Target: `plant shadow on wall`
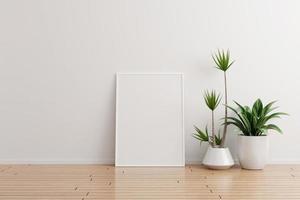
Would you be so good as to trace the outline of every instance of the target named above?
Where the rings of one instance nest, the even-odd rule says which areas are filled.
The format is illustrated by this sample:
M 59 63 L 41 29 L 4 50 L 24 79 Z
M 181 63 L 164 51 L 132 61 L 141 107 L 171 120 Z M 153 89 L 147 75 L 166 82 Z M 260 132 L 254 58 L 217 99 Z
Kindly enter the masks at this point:
M 219 130 L 217 135 L 215 131 L 215 119 L 214 112 L 222 100 L 219 93 L 218 95 L 214 90 L 204 92 L 204 100 L 207 106 L 211 111 L 211 135 L 207 126 L 206 125 L 205 132 L 196 126 L 194 126 L 196 133 L 193 134 L 193 137 L 200 141 L 200 145 L 203 142 L 208 142 L 209 146 L 202 162 L 204 166 L 213 169 L 227 169 L 233 166 L 234 164 L 230 151 L 225 145 L 228 125 L 233 125 L 243 133 L 238 136 L 238 158 L 243 169 L 263 169 L 267 161 L 268 149 L 268 142 L 267 131 L 272 129 L 282 134 L 281 130 L 277 125 L 268 123 L 270 120 L 288 114 L 281 112 L 273 112 L 277 107 L 272 107 L 275 101 L 271 102 L 264 106 L 260 99 L 256 100 L 252 107 L 239 105 L 235 100 L 235 103 L 239 108 L 236 109 L 228 105 L 227 88 L 227 79 L 226 72 L 234 62 L 230 58 L 230 51 L 219 50 L 212 57 L 217 69 L 222 70 L 224 77 L 224 91 L 225 95 L 224 106 L 223 129 L 222 136 Z M 232 110 L 236 117 L 228 117 L 228 109 Z

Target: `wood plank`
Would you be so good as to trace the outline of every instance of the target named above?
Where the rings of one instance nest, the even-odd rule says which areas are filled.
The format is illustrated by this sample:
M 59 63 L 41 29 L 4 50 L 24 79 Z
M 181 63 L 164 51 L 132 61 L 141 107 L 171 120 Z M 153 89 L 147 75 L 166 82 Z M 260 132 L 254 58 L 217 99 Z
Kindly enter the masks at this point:
M 0 165 L 0 200 L 73 200 L 120 199 L 124 200 L 143 199 L 160 199 L 164 200 L 169 199 L 265 199 L 300 199 L 300 165 L 272 165 L 268 166 L 263 170 L 243 170 L 237 167 L 227 170 L 216 171 L 203 168 L 202 166 L 192 165 L 180 168 L 181 167 L 116 167 L 107 165 Z

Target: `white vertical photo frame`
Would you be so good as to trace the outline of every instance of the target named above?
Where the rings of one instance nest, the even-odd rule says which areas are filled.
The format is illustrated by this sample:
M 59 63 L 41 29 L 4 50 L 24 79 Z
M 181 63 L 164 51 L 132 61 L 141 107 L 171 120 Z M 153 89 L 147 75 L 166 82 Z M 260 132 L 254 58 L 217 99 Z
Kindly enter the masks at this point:
M 115 161 L 115 166 L 185 166 L 184 130 L 184 79 L 182 73 L 174 73 L 166 74 L 154 73 L 150 74 L 142 73 L 118 73 L 116 79 L 116 138 Z

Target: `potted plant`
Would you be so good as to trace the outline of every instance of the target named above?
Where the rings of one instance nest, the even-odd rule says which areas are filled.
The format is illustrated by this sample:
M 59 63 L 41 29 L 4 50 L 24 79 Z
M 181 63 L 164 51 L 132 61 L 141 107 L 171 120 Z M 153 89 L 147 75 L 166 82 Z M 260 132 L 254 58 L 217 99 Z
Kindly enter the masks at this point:
M 215 91 L 210 92 L 206 91 L 204 95 L 204 99 L 207 106 L 211 111 L 211 133 L 210 135 L 207 126 L 206 127 L 204 132 L 196 126 L 194 126 L 196 133 L 192 136 L 201 142 L 208 142 L 209 146 L 203 160 L 202 159 L 202 164 L 209 168 L 214 169 L 226 169 L 232 167 L 234 164 L 231 154 L 229 150 L 225 145 L 225 142 L 227 131 L 228 110 L 227 105 L 227 81 L 226 72 L 231 66 L 234 62 L 230 60 L 230 53 L 227 49 L 226 53 L 223 49 L 222 51 L 218 50 L 212 57 L 215 64 L 216 64 L 216 68 L 222 71 L 224 76 L 224 84 L 225 102 L 224 126 L 222 135 L 221 137 L 220 130 L 218 134 L 215 133 L 214 118 L 214 112 L 217 107 L 221 101 L 220 94 L 217 95 Z
M 275 101 L 271 102 L 264 106 L 261 100 L 257 99 L 251 108 L 247 106 L 243 106 L 236 102 L 235 102 L 239 109 L 235 109 L 229 106 L 226 106 L 230 109 L 238 116 L 236 117 L 228 117 L 227 125 L 233 125 L 237 127 L 242 133 L 238 136 L 238 158 L 242 168 L 247 169 L 263 169 L 267 161 L 268 153 L 268 140 L 267 131 L 271 129 L 276 131 L 282 133 L 281 129 L 277 125 L 268 123 L 271 119 L 278 118 L 283 115 L 287 115 L 286 113 L 280 112 L 272 112 L 278 107 L 272 107 Z

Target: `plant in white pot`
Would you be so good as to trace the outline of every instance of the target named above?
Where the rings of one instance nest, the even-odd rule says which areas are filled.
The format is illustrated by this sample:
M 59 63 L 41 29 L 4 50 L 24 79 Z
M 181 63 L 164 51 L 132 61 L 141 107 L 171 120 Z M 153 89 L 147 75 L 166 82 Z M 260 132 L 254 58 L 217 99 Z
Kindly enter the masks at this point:
M 226 72 L 234 62 L 230 60 L 230 55 L 229 51 L 225 52 L 223 49 L 222 51 L 218 50 L 218 52 L 212 56 L 217 68 L 223 72 L 224 78 L 225 105 L 225 112 L 223 133 L 221 137 L 220 130 L 217 136 L 215 132 L 214 121 L 214 112 L 217 107 L 221 101 L 220 94 L 217 95 L 215 91 L 205 92 L 204 97 L 205 102 L 208 107 L 211 111 L 211 134 L 209 134 L 207 126 L 204 132 L 196 126 L 194 126 L 196 132 L 193 136 L 201 142 L 208 142 L 209 146 L 205 155 L 202 161 L 202 164 L 209 168 L 214 169 L 227 169 L 233 166 L 234 164 L 231 154 L 229 150 L 225 145 L 225 141 L 227 132 L 227 88 L 227 83 Z
M 281 129 L 277 125 L 268 123 L 271 119 L 278 118 L 283 115 L 287 115 L 286 113 L 280 112 L 272 112 L 278 107 L 272 107 L 275 101 L 271 102 L 264 106 L 261 100 L 257 99 L 251 108 L 247 106 L 243 106 L 236 102 L 235 102 L 239 109 L 235 109 L 229 106 L 226 106 L 230 109 L 238 116 L 236 117 L 228 117 L 227 125 L 233 125 L 237 127 L 242 133 L 238 137 L 238 158 L 242 168 L 247 169 L 263 169 L 267 161 L 268 155 L 268 151 L 269 147 L 268 140 L 267 131 L 271 129 L 276 131 L 282 133 Z

